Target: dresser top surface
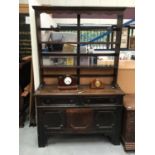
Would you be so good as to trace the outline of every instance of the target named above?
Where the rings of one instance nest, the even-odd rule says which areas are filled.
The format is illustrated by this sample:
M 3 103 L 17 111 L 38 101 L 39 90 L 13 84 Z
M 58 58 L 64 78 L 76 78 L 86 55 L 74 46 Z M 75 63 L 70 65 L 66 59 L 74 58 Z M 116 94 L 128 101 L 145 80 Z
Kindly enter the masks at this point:
M 77 89 L 73 90 L 61 90 L 56 87 L 58 86 L 45 85 L 41 87 L 36 90 L 35 95 L 76 95 L 74 96 L 79 95 L 124 95 L 124 92 L 119 88 L 111 88 L 113 87 L 108 85 L 103 89 L 92 89 L 88 87 L 90 86 L 81 86 Z

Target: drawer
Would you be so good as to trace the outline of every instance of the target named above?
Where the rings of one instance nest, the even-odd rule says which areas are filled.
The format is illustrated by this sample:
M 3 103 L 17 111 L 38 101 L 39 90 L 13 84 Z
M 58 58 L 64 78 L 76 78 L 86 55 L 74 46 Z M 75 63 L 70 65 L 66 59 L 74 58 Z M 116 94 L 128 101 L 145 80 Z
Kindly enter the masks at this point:
M 76 97 L 67 97 L 69 96 L 65 97 L 51 97 L 48 96 L 44 97 L 38 97 L 37 100 L 37 105 L 43 105 L 58 104 L 77 104 L 78 102 L 78 98 Z
M 84 104 L 96 104 L 111 103 L 119 103 L 120 102 L 118 97 L 112 96 L 108 96 L 110 97 L 85 97 L 81 98 L 81 102 Z

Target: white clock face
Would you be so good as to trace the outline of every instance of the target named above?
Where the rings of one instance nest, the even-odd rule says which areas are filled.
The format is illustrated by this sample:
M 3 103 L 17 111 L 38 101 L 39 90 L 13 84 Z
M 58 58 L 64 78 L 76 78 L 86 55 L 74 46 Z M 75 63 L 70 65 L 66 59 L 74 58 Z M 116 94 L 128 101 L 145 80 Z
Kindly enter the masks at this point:
M 64 77 L 64 82 L 66 85 L 70 85 L 72 83 L 72 79 L 70 77 L 66 77 L 65 79 Z

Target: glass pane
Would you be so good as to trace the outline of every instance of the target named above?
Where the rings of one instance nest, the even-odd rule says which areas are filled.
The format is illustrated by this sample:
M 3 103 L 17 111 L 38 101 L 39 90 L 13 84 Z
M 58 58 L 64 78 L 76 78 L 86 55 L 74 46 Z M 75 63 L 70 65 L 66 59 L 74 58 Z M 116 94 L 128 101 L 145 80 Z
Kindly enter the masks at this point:
M 75 66 L 76 62 L 76 58 L 73 56 L 60 56 L 62 57 L 58 56 L 44 56 L 43 59 L 43 66 L 54 66 L 52 67 L 56 66 L 60 67 L 58 66 L 62 67 L 60 66 L 66 66 L 70 67 Z
M 100 43 L 103 42 L 107 42 L 107 36 L 103 36 L 108 32 L 105 30 L 89 30 L 87 31 L 81 31 L 80 36 L 80 41 L 83 42 L 93 42 L 92 44 L 88 43 L 82 43 L 81 46 L 85 46 L 89 49 L 91 47 L 95 49 L 106 49 L 107 47 L 107 45 L 105 44 Z M 101 44 L 98 44 L 99 43 Z
M 77 44 L 62 43 L 57 43 L 53 44 L 49 43 L 46 44 L 45 42 L 43 45 L 42 43 L 42 53 L 47 53 L 45 52 L 49 53 L 47 52 L 53 53 L 57 53 L 61 54 L 62 52 L 62 54 L 67 53 L 76 53 L 77 49 Z
M 97 58 L 97 66 L 101 66 L 112 67 L 114 66 L 114 57 L 110 56 L 106 56 L 102 57 L 104 56 L 100 56 L 98 57 Z
M 40 36 L 42 51 L 47 52 L 56 52 L 60 51 L 71 52 L 75 52 L 73 48 L 76 46 L 77 38 L 77 31 L 72 28 L 72 27 L 76 28 L 75 27 L 77 24 L 77 18 L 76 20 L 77 15 L 73 13 L 73 14 L 66 13 L 60 12 L 56 12 L 52 14 L 44 13 L 43 12 L 40 16 L 40 20 L 41 36 Z M 70 51 L 66 51 L 66 49 L 68 50 Z M 61 17 L 63 18 L 60 18 Z
M 113 67 L 114 65 L 114 57 L 112 56 L 81 56 L 80 59 L 80 64 L 81 66 L 92 67 L 102 66 L 107 67 Z
M 46 42 L 44 41 L 53 42 L 77 42 L 77 34 L 76 32 L 66 31 L 61 31 L 57 32 L 48 30 L 49 31 L 42 31 L 41 36 L 41 41 Z

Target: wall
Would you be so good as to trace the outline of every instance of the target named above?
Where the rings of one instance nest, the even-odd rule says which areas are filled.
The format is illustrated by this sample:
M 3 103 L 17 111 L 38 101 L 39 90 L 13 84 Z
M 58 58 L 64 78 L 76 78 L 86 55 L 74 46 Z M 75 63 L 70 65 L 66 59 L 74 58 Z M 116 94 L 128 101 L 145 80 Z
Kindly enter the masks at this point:
M 35 21 L 34 10 L 32 8 L 33 5 L 49 5 L 72 6 L 119 6 L 134 7 L 135 3 L 135 1 L 133 0 L 95 0 L 95 2 L 94 4 L 94 0 L 28 0 L 29 4 L 30 21 L 31 25 L 30 24 L 31 30 L 31 38 L 32 52 L 33 64 L 34 72 L 35 88 L 36 90 L 39 85 L 40 80 L 39 77 L 38 60 L 37 50 L 37 46 L 36 35 L 33 34 L 36 34 Z M 22 1 L 24 0 L 20 0 L 20 4 Z
M 28 0 L 19 0 L 19 3 L 22 4 L 28 4 Z

